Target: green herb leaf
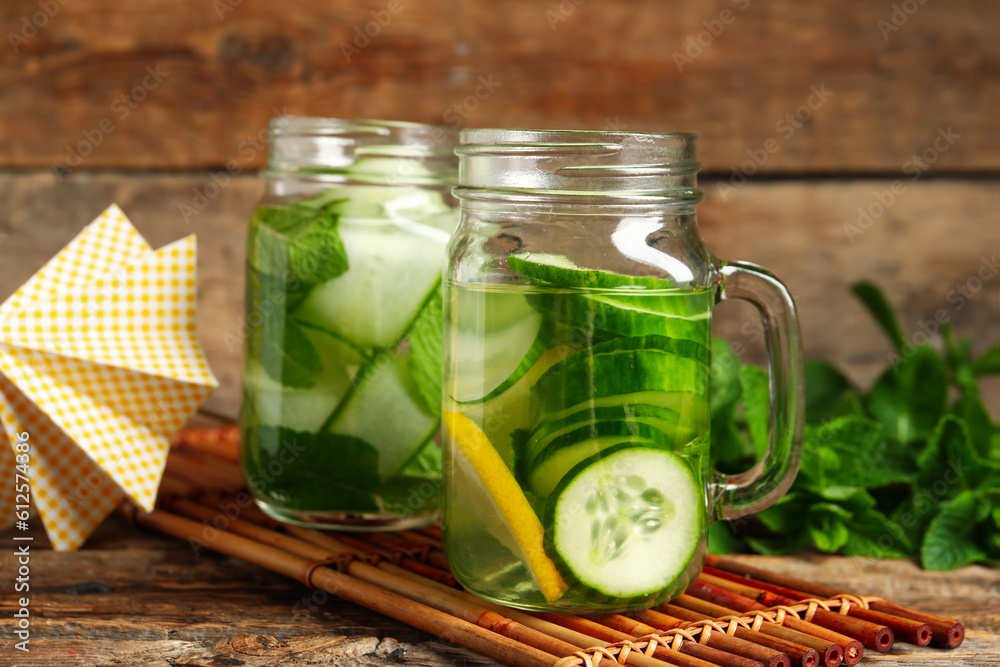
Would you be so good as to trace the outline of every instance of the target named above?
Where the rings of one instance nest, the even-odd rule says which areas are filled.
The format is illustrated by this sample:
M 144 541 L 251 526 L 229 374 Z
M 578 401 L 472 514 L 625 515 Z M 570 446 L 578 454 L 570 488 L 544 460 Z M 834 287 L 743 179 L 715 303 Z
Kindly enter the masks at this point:
M 973 363 L 972 370 L 977 374 L 995 374 L 1000 373 L 1000 344 L 995 344 Z
M 829 364 L 821 361 L 807 361 L 804 366 L 804 371 L 806 383 L 806 418 L 808 422 L 816 422 L 833 415 L 842 397 L 849 389 L 849 384 L 842 374 Z
M 852 291 L 862 302 L 890 340 L 897 352 L 901 352 L 906 344 L 902 329 L 895 311 L 882 289 L 872 282 L 862 281 L 852 285 Z
M 865 487 L 877 487 L 899 482 L 911 482 L 917 473 L 912 461 L 912 454 L 905 448 L 888 440 L 880 423 L 864 417 L 849 416 L 833 419 L 819 426 L 807 426 L 804 442 L 804 451 L 808 452 L 809 465 L 805 468 L 807 474 L 814 477 L 822 486 Z
M 344 273 L 348 268 L 348 259 L 337 229 L 338 217 L 323 208 L 313 206 L 306 202 L 292 203 L 255 209 L 248 245 L 249 261 L 257 271 L 293 282 L 298 281 L 310 285 L 326 282 Z
M 987 556 L 975 541 L 976 525 L 988 517 L 988 510 L 986 505 L 975 491 L 964 491 L 950 501 L 930 523 L 921 546 L 921 561 L 924 568 L 931 570 L 951 570 L 978 561 L 985 560 Z
M 948 389 L 947 376 L 943 360 L 929 345 L 908 349 L 906 354 L 893 366 L 886 370 L 873 387 L 868 395 L 867 408 L 875 418 L 884 423 L 888 436 L 904 443 L 910 443 L 927 438 L 945 410 Z
M 769 385 L 767 372 L 757 366 L 745 365 L 739 369 L 739 377 L 745 410 L 745 416 L 758 461 L 762 458 L 768 444 L 770 424 L 770 404 Z
M 724 521 L 716 521 L 709 526 L 708 533 L 708 546 L 710 553 L 717 554 L 728 554 L 738 551 L 742 545 L 742 540 L 734 534 L 730 522 Z
M 814 543 L 819 550 L 827 552 L 836 552 L 848 542 L 850 532 L 844 522 L 852 518 L 851 512 L 850 512 L 833 503 L 815 503 L 809 509 L 806 523 L 807 529 Z
M 248 484 L 255 493 L 278 498 L 289 508 L 303 511 L 327 509 L 333 507 L 346 511 L 378 511 L 379 505 L 375 493 L 380 483 L 378 468 L 379 452 L 370 444 L 355 437 L 325 433 L 317 434 L 296 431 L 285 427 L 259 426 L 247 431 L 248 436 L 259 439 L 255 446 L 244 448 L 243 452 L 251 452 L 254 458 L 248 461 Z
M 423 402 L 431 413 L 437 415 L 441 414 L 442 396 L 442 351 L 443 347 L 442 336 L 442 295 L 439 289 L 434 291 L 423 307 L 410 329 L 409 334 L 410 349 L 409 368 Z
M 284 326 L 281 335 L 264 334 L 260 358 L 261 362 L 266 372 L 271 378 L 287 387 L 306 388 L 315 386 L 317 381 L 316 377 L 323 369 L 321 358 L 308 335 L 292 316 L 283 317 Z M 279 326 L 282 317 L 267 318 L 272 325 Z

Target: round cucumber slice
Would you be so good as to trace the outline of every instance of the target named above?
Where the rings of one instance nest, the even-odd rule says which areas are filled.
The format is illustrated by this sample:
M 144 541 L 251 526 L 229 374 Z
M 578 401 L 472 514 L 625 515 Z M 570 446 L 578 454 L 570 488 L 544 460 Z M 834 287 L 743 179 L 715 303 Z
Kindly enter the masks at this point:
M 694 473 L 682 458 L 665 449 L 625 444 L 605 451 L 578 464 L 553 491 L 546 509 L 547 545 L 554 559 L 582 583 L 601 593 L 618 598 L 629 598 L 654 594 L 666 588 L 685 571 L 698 549 L 705 506 L 704 492 Z

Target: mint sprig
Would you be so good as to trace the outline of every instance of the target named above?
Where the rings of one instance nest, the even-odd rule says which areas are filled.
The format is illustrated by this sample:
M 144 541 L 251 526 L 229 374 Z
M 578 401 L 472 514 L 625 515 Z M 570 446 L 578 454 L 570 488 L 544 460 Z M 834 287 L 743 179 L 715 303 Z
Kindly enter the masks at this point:
M 764 554 L 782 554 L 809 548 L 831 553 L 869 557 L 918 558 L 925 569 L 949 570 L 971 563 L 1000 563 L 1000 429 L 981 401 L 978 377 L 1000 371 L 1000 344 L 973 360 L 970 341 L 956 341 L 950 326 L 942 326 L 942 349 L 908 343 L 896 314 L 884 292 L 871 282 L 855 284 L 853 290 L 894 345 L 893 361 L 867 393 L 854 388 L 832 365 L 819 361 L 806 362 L 806 423 L 802 467 L 789 494 L 748 522 L 715 528 L 710 536 L 712 550 L 722 553 L 747 547 Z M 719 339 L 713 345 L 712 453 L 717 467 L 725 471 L 745 470 L 761 453 L 766 432 L 768 390 L 765 373 L 756 367 L 742 366 Z

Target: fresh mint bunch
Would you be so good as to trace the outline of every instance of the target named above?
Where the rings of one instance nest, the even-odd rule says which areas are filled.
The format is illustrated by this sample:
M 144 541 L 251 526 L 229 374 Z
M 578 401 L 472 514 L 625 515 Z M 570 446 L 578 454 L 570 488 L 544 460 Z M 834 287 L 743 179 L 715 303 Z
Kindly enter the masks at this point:
M 969 340 L 956 341 L 949 326 L 942 325 L 943 349 L 908 343 L 895 312 L 882 290 L 870 282 L 861 282 L 852 289 L 894 345 L 890 364 L 868 392 L 857 391 L 830 363 L 806 361 L 806 422 L 802 466 L 790 493 L 748 523 L 737 525 L 718 523 L 711 529 L 711 550 L 724 553 L 748 546 L 759 553 L 782 554 L 807 548 L 865 557 L 918 557 L 926 570 L 949 570 L 971 563 L 1000 563 L 1000 429 L 982 403 L 978 377 L 1000 373 L 1000 344 L 973 360 Z M 745 469 L 765 449 L 768 425 L 768 387 L 766 373 L 758 367 L 742 365 L 723 340 L 713 343 L 712 450 L 716 465 L 725 472 Z

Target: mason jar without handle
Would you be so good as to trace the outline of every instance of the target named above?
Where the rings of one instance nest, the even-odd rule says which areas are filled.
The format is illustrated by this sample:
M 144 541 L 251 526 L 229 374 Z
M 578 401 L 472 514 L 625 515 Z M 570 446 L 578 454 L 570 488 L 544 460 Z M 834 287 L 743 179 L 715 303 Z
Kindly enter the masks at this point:
M 458 149 L 461 220 L 451 242 L 445 282 L 444 396 L 445 486 L 443 533 L 449 566 L 462 585 L 482 598 L 525 609 L 587 613 L 645 608 L 673 597 L 691 583 L 703 564 L 709 523 L 764 509 L 787 490 L 797 473 L 801 448 L 804 388 L 799 335 L 792 299 L 779 281 L 758 266 L 720 261 L 703 245 L 695 218 L 697 165 L 694 135 L 485 129 L 463 131 Z M 749 299 L 759 310 L 765 325 L 772 393 L 769 447 L 762 461 L 744 474 L 728 476 L 710 470 L 711 309 L 718 301 L 729 298 Z
M 457 207 L 451 193 L 457 170 L 454 148 L 458 135 L 450 128 L 384 121 L 285 117 L 272 120 L 268 164 L 261 174 L 267 189 L 252 215 L 247 240 L 246 291 L 247 331 L 243 385 L 241 459 L 249 488 L 260 507 L 273 518 L 311 526 L 363 530 L 411 528 L 429 523 L 438 517 L 441 492 L 441 449 L 438 441 L 441 389 L 441 276 L 449 236 L 457 221 Z

